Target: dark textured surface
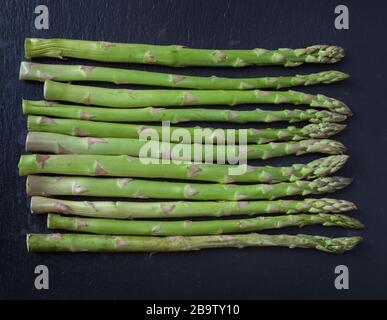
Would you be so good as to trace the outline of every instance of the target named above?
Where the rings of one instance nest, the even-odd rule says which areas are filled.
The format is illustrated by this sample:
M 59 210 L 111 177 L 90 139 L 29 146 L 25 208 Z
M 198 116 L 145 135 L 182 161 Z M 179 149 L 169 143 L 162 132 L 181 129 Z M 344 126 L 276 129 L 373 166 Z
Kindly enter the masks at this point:
M 58 298 L 125 298 L 134 299 L 149 298 L 334 298 L 387 298 L 386 211 L 387 136 L 385 96 L 386 47 L 383 32 L 385 25 L 382 2 L 350 3 L 350 30 L 337 31 L 333 24 L 336 1 L 107 1 L 8 1 L 2 1 L 0 20 L 1 106 L 1 187 L 0 246 L 0 298 L 31 298 L 35 299 Z M 336 68 L 351 74 L 351 80 L 332 86 L 308 88 L 308 92 L 319 92 L 342 99 L 353 109 L 355 116 L 348 123 L 348 127 L 338 138 L 348 146 L 351 160 L 341 174 L 355 177 L 354 184 L 336 195 L 345 199 L 356 201 L 360 209 L 355 213 L 367 226 L 367 230 L 361 233 L 366 240 L 355 250 L 347 254 L 336 256 L 305 250 L 269 249 L 230 249 L 174 254 L 129 254 L 123 255 L 91 254 L 27 254 L 25 243 L 25 232 L 46 232 L 44 217 L 34 217 L 29 214 L 29 200 L 25 194 L 25 179 L 17 176 L 17 161 L 24 148 L 26 129 L 26 118 L 22 115 L 20 104 L 22 98 L 38 99 L 42 97 L 41 84 L 18 82 L 18 66 L 24 55 L 23 42 L 25 37 L 60 37 L 162 44 L 182 44 L 194 47 L 239 48 L 263 47 L 267 48 L 296 47 L 319 43 L 335 43 L 346 48 L 348 55 L 344 61 L 334 66 L 308 65 L 293 70 L 275 67 L 239 69 L 204 69 L 178 70 L 196 74 L 245 75 L 305 73 Z M 50 29 L 46 31 L 35 30 L 33 10 L 37 4 L 47 4 L 50 11 Z M 50 290 L 38 291 L 34 289 L 34 267 L 39 264 L 48 265 L 50 272 Z M 335 265 L 346 264 L 350 272 L 350 289 L 338 291 L 333 285 Z M 359 232 L 337 229 L 313 228 L 301 229 L 303 233 L 319 233 L 329 235 L 351 235 Z M 168 70 L 154 66 L 151 70 Z M 293 233 L 300 230 L 285 229 Z

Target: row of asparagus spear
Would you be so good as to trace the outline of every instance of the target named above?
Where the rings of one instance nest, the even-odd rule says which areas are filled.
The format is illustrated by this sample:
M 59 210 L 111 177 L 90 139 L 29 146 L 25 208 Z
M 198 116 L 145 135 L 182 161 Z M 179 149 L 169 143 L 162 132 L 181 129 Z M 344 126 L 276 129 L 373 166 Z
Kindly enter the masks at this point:
M 54 174 L 88 176 L 101 176 L 174 179 L 191 180 L 224 183 L 265 183 L 272 184 L 282 182 L 292 182 L 305 179 L 309 180 L 328 176 L 341 169 L 349 157 L 345 155 L 335 155 L 318 159 L 305 164 L 293 164 L 289 166 L 278 167 L 270 166 L 257 166 L 245 165 L 239 174 L 229 174 L 237 169 L 239 165 L 231 165 L 187 162 L 183 163 L 144 163 L 138 158 L 125 155 L 114 156 L 98 155 L 64 154 L 65 155 L 30 154 L 21 156 L 19 164 L 19 174 L 22 176 L 34 174 Z
M 218 235 L 219 233 L 263 230 L 269 228 L 279 228 L 289 226 L 300 226 L 312 224 L 321 224 L 325 226 L 338 226 L 354 228 L 364 227 L 358 220 L 343 215 L 325 214 L 320 212 L 342 212 L 354 209 L 354 204 L 342 200 L 330 199 L 305 199 L 301 201 L 291 200 L 235 202 L 228 201 L 216 202 L 144 202 L 136 203 L 130 202 L 72 201 L 32 196 L 31 207 L 34 213 L 58 212 L 62 214 L 81 215 L 94 218 L 66 218 L 50 213 L 48 217 L 48 228 L 95 233 L 97 235 L 57 234 L 42 235 L 36 234 L 27 235 L 27 243 L 31 251 L 111 252 L 156 251 L 182 251 L 218 247 L 278 246 L 310 248 L 333 253 L 340 253 L 351 249 L 361 241 L 360 237 L 331 238 L 305 235 L 268 235 L 252 233 L 246 234 Z M 178 221 L 174 222 L 152 221 L 123 221 L 115 219 L 220 216 L 236 214 L 279 213 L 289 214 L 285 216 L 232 220 L 202 221 Z M 126 233 L 153 236 L 122 236 Z M 202 233 L 215 235 L 204 235 L 186 236 L 186 234 L 202 234 Z M 313 214 L 291 214 L 289 213 L 308 212 Z M 96 219 L 93 217 L 114 218 L 114 219 Z M 171 233 L 175 236 L 159 237 Z M 176 236 L 176 234 L 185 234 L 184 236 Z M 115 232 L 121 235 L 114 237 Z
M 171 127 L 166 132 L 166 126 L 148 126 L 136 124 L 127 124 L 68 119 L 29 115 L 27 122 L 29 131 L 50 132 L 76 136 L 88 136 L 106 138 L 125 138 L 145 140 L 148 135 L 152 137 L 156 136 L 158 140 L 176 142 L 182 141 L 188 143 L 193 142 L 210 144 L 216 142 L 240 142 L 244 133 L 246 137 L 246 143 L 255 144 L 261 144 L 273 141 L 293 141 L 309 139 L 318 139 L 327 138 L 340 132 L 347 126 L 343 124 L 329 123 L 309 124 L 304 127 L 298 127 L 290 126 L 286 128 L 279 129 L 275 128 L 257 129 L 253 128 L 245 129 L 224 129 L 218 130 L 211 128 L 203 128 L 197 127 L 193 128 Z
M 346 115 L 326 110 L 312 109 L 294 109 L 272 110 L 263 110 L 258 108 L 246 111 L 202 108 L 190 108 L 178 109 L 151 107 L 126 109 L 120 108 L 113 108 L 109 109 L 79 105 L 62 104 L 45 100 L 41 101 L 23 100 L 23 113 L 33 115 L 82 120 L 117 122 L 157 122 L 168 121 L 172 123 L 178 123 L 192 121 L 226 122 L 231 123 L 245 123 L 260 122 L 265 123 L 284 122 L 295 123 L 304 121 L 314 123 L 342 122 L 348 119 Z
M 347 79 L 349 76 L 345 73 L 333 70 L 303 75 L 269 77 L 247 78 L 229 78 L 212 76 L 208 77 L 193 76 L 178 74 L 172 74 L 144 71 L 81 65 L 72 65 L 42 64 L 27 62 L 22 62 L 21 64 L 19 76 L 21 80 L 46 81 L 44 80 L 65 81 L 85 81 L 108 82 L 116 84 L 124 84 L 145 85 L 176 88 L 207 89 L 241 90 L 256 89 L 268 89 L 273 88 L 277 89 L 298 86 L 306 86 L 322 84 L 328 84 Z
M 282 201 L 282 197 L 330 193 L 345 187 L 352 181 L 348 178 L 330 176 L 341 168 L 347 160 L 344 146 L 338 141 L 327 139 L 346 128 L 341 123 L 353 114 L 342 101 L 319 94 L 313 95 L 295 91 L 271 91 L 265 90 L 333 83 L 348 78 L 347 74 L 337 71 L 327 71 L 304 75 L 250 78 L 203 77 L 81 65 L 64 65 L 21 62 L 20 79 L 44 82 L 44 101 L 23 100 L 23 112 L 28 115 L 27 151 L 33 153 L 20 157 L 19 174 L 27 177 L 27 194 L 31 196 L 31 213 L 47 214 L 47 228 L 90 234 L 27 234 L 28 251 L 152 252 L 197 250 L 202 248 L 279 246 L 309 248 L 334 253 L 350 250 L 361 241 L 360 237 L 331 238 L 308 235 L 267 235 L 254 232 L 293 226 L 316 225 L 362 229 L 364 225 L 356 219 L 343 214 L 357 207 L 349 201 L 326 198 Z M 320 45 L 301 49 L 253 50 L 222 50 L 192 49 L 179 46 L 158 46 L 61 39 L 25 39 L 26 58 L 45 57 L 65 58 L 70 57 L 99 61 L 156 64 L 179 67 L 186 66 L 223 66 L 272 65 L 297 66 L 306 63 L 334 63 L 342 59 L 344 52 L 341 47 Z M 194 128 L 170 127 L 165 133 L 165 127 L 140 123 L 165 121 L 175 123 L 194 121 L 241 123 L 311 122 L 303 127 L 231 129 L 202 128 L 202 134 L 197 138 Z M 329 155 L 305 164 L 300 163 L 281 167 L 243 165 L 243 174 L 233 175 L 229 172 L 237 167 L 226 155 L 244 156 L 248 159 L 265 159 L 307 153 L 320 153 Z M 175 88 L 146 90 L 112 89 L 61 83 L 74 81 L 94 81 Z M 249 110 L 240 112 L 235 105 L 254 103 L 308 105 L 308 109 Z M 161 199 L 163 201 L 86 201 L 57 199 L 52 196 L 79 196 Z M 263 216 L 246 218 L 214 219 L 219 217 L 258 214 Z M 196 106 L 230 105 L 231 111 Z M 149 132 L 155 133 L 158 141 L 149 141 L 142 136 Z M 241 144 L 234 144 L 245 133 L 248 138 Z M 182 128 L 188 133 L 188 139 L 181 141 Z M 204 221 L 186 220 L 196 217 L 213 219 Z M 225 158 L 229 164 L 211 164 Z M 176 218 L 185 218 L 178 221 L 169 221 Z

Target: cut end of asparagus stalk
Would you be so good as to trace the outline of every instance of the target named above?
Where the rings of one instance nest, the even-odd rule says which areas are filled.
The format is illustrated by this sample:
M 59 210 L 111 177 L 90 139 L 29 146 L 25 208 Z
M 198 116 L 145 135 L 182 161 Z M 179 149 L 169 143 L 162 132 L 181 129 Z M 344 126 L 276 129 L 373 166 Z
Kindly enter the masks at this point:
M 49 139 L 46 139 L 47 135 L 42 134 L 42 132 L 33 132 L 29 131 L 26 137 L 25 146 L 27 152 L 32 152 L 51 153 L 55 152 L 56 148 L 56 142 Z M 70 153 L 70 151 L 62 148 L 62 152 L 65 153 Z
M 29 175 L 26 180 L 26 190 L 27 196 L 37 195 L 34 193 L 37 192 L 41 194 L 39 195 L 46 196 L 50 196 L 47 193 L 42 191 L 42 186 L 39 180 L 39 176 Z
M 24 44 L 25 53 L 25 57 L 28 59 L 36 57 L 41 57 L 41 56 L 58 58 L 61 59 L 63 58 L 60 49 L 56 49 L 54 45 L 54 43 L 56 39 L 48 39 L 30 38 L 26 38 Z
M 24 99 L 22 99 L 22 110 L 23 114 L 28 114 L 27 111 L 27 109 L 29 105 L 32 101 Z
M 92 209 L 93 210 L 98 210 L 93 207 L 93 202 L 83 201 L 78 201 L 80 202 L 75 201 L 63 200 L 49 198 L 37 196 L 31 196 L 30 206 L 31 214 L 41 214 L 53 212 L 57 213 L 66 214 L 76 214 L 71 210 L 75 209 L 68 204 L 73 202 L 74 207 L 76 207 L 75 203 L 76 203 L 82 206 L 83 205 Z M 82 212 L 78 212 L 77 215 L 82 215 Z
M 35 139 L 34 138 L 35 134 L 32 132 L 28 132 L 26 137 L 25 144 L 25 150 L 26 152 L 30 152 L 30 151 L 35 149 L 33 148 Z
M 38 214 L 43 213 L 43 208 L 44 206 L 42 205 L 40 200 L 45 199 L 44 197 L 34 196 L 30 198 L 30 210 L 31 214 Z M 35 210 L 36 207 L 40 209 L 41 210 L 35 211 Z
M 20 68 L 19 71 L 19 80 L 28 80 L 28 76 L 29 72 L 28 69 L 31 67 L 32 63 L 26 62 L 21 62 Z
M 50 99 L 50 98 L 47 94 L 49 88 L 51 83 L 53 82 L 50 81 L 44 81 L 43 88 L 43 95 L 45 99 Z
M 48 213 L 47 216 L 46 226 L 49 230 L 51 228 L 55 229 L 55 223 L 53 225 L 53 221 L 54 219 L 54 223 L 56 217 L 60 218 L 61 216 L 50 213 Z M 75 219 L 77 219 L 76 217 Z
M 26 242 L 27 252 L 31 252 L 30 247 L 30 239 L 32 235 L 33 234 L 26 234 Z
M 25 57 L 28 59 L 32 58 L 33 56 L 31 52 L 31 46 L 32 46 L 34 41 L 39 40 L 37 39 L 29 38 L 25 38 L 24 45 L 25 53 Z
M 24 163 L 25 156 L 23 155 L 22 155 L 19 160 L 18 164 L 18 168 L 19 176 L 24 176 L 25 174 L 23 167 L 24 167 L 23 163 Z
M 34 100 L 22 99 L 22 110 L 23 114 L 29 115 L 35 113 L 31 113 L 31 109 L 36 109 L 37 108 L 43 111 L 42 117 L 43 116 L 45 116 L 44 111 L 45 110 L 48 108 L 55 106 L 53 105 L 58 105 L 54 102 L 45 100 Z M 38 111 L 38 115 L 40 115 L 39 113 Z

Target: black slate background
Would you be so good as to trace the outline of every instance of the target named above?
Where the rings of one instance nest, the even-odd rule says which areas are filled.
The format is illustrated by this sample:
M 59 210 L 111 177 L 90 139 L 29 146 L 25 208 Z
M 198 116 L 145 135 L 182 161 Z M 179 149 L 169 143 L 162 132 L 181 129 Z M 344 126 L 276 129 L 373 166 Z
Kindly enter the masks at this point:
M 238 299 L 329 298 L 341 299 L 356 298 L 387 298 L 385 270 L 387 266 L 386 211 L 387 136 L 385 95 L 386 91 L 386 75 L 385 6 L 382 1 L 345 1 L 350 10 L 350 30 L 337 31 L 334 27 L 334 8 L 343 1 L 201 1 L 107 1 L 102 0 L 84 1 L 25 1 L 5 0 L 0 7 L 1 120 L 0 197 L 0 299 L 50 299 L 101 299 L 185 299 L 234 298 Z M 305 228 L 301 232 L 343 236 L 362 233 L 365 240 L 355 251 L 342 255 L 330 255 L 308 250 L 266 249 L 228 249 L 172 254 L 43 254 L 27 254 L 24 235 L 28 232 L 46 232 L 44 217 L 34 217 L 29 214 L 29 201 L 25 193 L 25 179 L 18 177 L 17 166 L 18 158 L 24 151 L 24 141 L 26 133 L 26 117 L 21 114 L 21 98 L 42 99 L 42 85 L 17 81 L 19 64 L 24 58 L 23 42 L 25 37 L 62 37 L 97 40 L 165 44 L 180 44 L 195 47 L 230 48 L 255 48 L 299 47 L 319 43 L 334 43 L 345 47 L 348 54 L 344 61 L 334 66 L 310 65 L 293 69 L 276 67 L 248 68 L 238 70 L 197 68 L 177 70 L 182 73 L 205 75 L 251 76 L 315 72 L 335 68 L 352 74 L 350 80 L 333 86 L 313 87 L 300 90 L 322 93 L 345 100 L 356 114 L 348 123 L 348 128 L 337 137 L 347 145 L 351 159 L 341 174 L 354 177 L 355 181 L 350 187 L 337 193 L 337 197 L 355 201 L 360 208 L 355 214 L 368 226 L 364 232 L 313 227 Z M 50 272 L 50 290 L 34 290 L 34 267 L 39 264 L 48 265 Z M 338 291 L 334 286 L 334 267 L 340 264 L 348 265 L 350 273 L 350 289 Z M 39 4 L 47 4 L 50 15 L 50 30 L 36 30 L 34 26 L 34 8 Z M 159 67 L 130 66 L 134 68 L 166 71 L 171 69 Z M 272 162 L 279 164 L 294 160 L 280 159 Z M 311 157 L 299 157 L 297 161 L 306 161 Z M 288 233 L 300 232 L 293 229 L 285 229 Z M 72 60 L 67 63 L 76 63 L 80 61 Z

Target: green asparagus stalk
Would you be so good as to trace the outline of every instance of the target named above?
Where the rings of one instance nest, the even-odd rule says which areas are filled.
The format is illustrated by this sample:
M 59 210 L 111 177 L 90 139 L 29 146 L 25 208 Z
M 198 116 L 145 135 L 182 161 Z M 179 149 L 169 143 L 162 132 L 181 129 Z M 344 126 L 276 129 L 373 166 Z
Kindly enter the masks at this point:
M 302 86 L 308 86 L 318 84 L 328 84 L 343 80 L 349 77 L 347 74 L 337 71 L 327 71 L 303 75 L 251 78 L 226 78 L 213 76 L 209 77 L 203 77 L 161 73 L 135 70 L 78 65 L 38 64 L 39 63 L 22 62 L 20 68 L 19 79 L 41 81 L 49 80 L 62 81 L 98 81 L 109 82 L 117 84 L 126 84 L 145 85 L 169 87 L 199 89 L 219 89 L 238 90 L 270 88 L 274 88 L 278 89 L 286 87 Z
M 103 41 L 93 41 L 66 39 L 46 39 L 26 38 L 25 43 L 25 58 L 44 57 L 62 58 L 69 57 L 98 61 L 164 65 L 176 67 L 192 66 L 231 67 L 242 67 L 250 65 L 281 65 L 289 67 L 298 66 L 304 63 L 334 63 L 340 61 L 344 56 L 344 49 L 338 46 L 322 45 L 316 45 L 305 48 L 297 49 L 286 49 L 269 50 L 257 48 L 249 50 L 227 50 L 205 49 L 193 49 L 178 45 L 172 45 L 166 46 L 141 44 L 114 43 Z
M 365 227 L 361 222 L 353 218 L 344 215 L 330 214 L 304 214 L 260 217 L 241 219 L 198 221 L 145 221 L 133 220 L 133 221 L 109 219 L 91 218 L 67 217 L 50 213 L 47 218 L 47 227 L 50 229 L 57 229 L 89 233 L 117 235 L 165 236 L 177 236 L 210 235 L 240 233 L 260 231 L 270 229 L 277 229 L 287 227 L 300 227 L 308 225 L 337 226 L 348 228 L 361 229 Z
M 35 154 L 33 155 L 22 155 L 19 162 L 19 174 L 22 176 L 33 174 L 50 174 L 96 176 L 136 177 L 149 178 L 161 178 L 191 180 L 205 181 L 223 183 L 243 182 L 244 183 L 274 183 L 307 179 L 313 179 L 330 175 L 338 170 L 344 165 L 348 158 L 346 155 L 331 156 L 319 159 L 306 164 L 295 164 L 285 167 L 260 166 L 262 167 L 245 166 L 245 172 L 231 173 L 236 172 L 238 165 L 231 165 L 200 163 L 189 163 L 179 164 L 169 163 L 165 164 L 157 163 L 144 163 L 141 159 L 130 157 L 124 155 L 118 156 L 90 155 L 51 155 Z
M 148 126 L 136 124 L 128 124 L 101 122 L 82 120 L 67 119 L 43 117 L 30 115 L 28 118 L 28 128 L 30 131 L 58 133 L 76 136 L 89 136 L 105 138 L 129 138 L 136 139 L 141 138 L 146 141 L 145 134 L 153 136 L 156 135 L 158 141 L 167 141 L 176 142 L 180 141 L 183 133 L 184 135 L 183 143 L 202 143 L 225 142 L 236 144 L 240 143 L 241 139 L 245 139 L 247 143 L 257 143 L 261 144 L 273 141 L 292 141 L 302 140 L 310 138 L 326 138 L 336 134 L 343 130 L 347 126 L 343 124 L 327 123 L 309 124 L 301 128 L 291 126 L 281 129 L 274 128 L 258 129 L 253 128 L 247 129 L 233 129 L 191 128 L 156 126 Z
M 31 212 L 34 214 L 40 214 L 53 212 L 57 213 L 90 217 L 118 219 L 175 218 L 200 217 L 219 217 L 239 215 L 271 214 L 280 213 L 284 214 L 307 213 L 340 213 L 356 209 L 356 205 L 351 202 L 343 200 L 325 198 L 315 199 L 312 198 L 300 200 L 246 201 L 202 201 L 198 202 L 192 201 L 147 202 L 77 201 L 63 200 L 37 196 L 31 197 Z
M 350 110 L 343 102 L 320 94 L 316 95 L 312 95 L 291 90 L 287 91 L 269 91 L 257 90 L 182 90 L 148 90 L 114 89 L 75 85 L 47 80 L 44 83 L 44 98 L 50 100 L 56 100 L 110 107 L 125 108 L 129 108 L 161 106 L 167 107 L 176 106 L 211 105 L 228 105 L 233 106 L 239 104 L 255 104 L 259 103 L 274 104 L 290 103 L 293 104 L 304 104 L 313 107 L 320 107 L 328 109 L 331 111 L 348 115 L 352 114 Z
M 149 237 L 141 236 L 119 236 L 103 235 L 81 234 L 27 234 L 27 248 L 29 252 L 162 252 L 185 251 L 196 250 L 208 248 L 217 248 L 234 247 L 238 248 L 251 247 L 269 247 L 308 248 L 330 253 L 342 253 L 352 249 L 363 239 L 360 237 L 353 237 L 331 238 L 319 236 L 305 235 L 267 235 L 254 233 L 246 234 L 224 235 L 196 236 Z
M 158 159 L 182 161 L 209 162 L 225 160 L 232 163 L 230 159 L 239 159 L 243 158 L 252 159 L 266 159 L 290 155 L 300 155 L 308 153 L 341 154 L 345 153 L 345 147 L 338 141 L 324 139 L 322 140 L 305 140 L 294 142 L 285 142 L 271 143 L 259 145 L 223 145 L 179 144 L 155 141 L 146 141 L 134 139 L 112 138 L 78 137 L 52 133 L 40 132 L 29 132 L 26 141 L 26 148 L 27 152 L 42 153 L 67 154 L 90 154 L 113 155 L 127 155 L 140 158 L 147 157 Z
M 325 110 L 309 109 L 304 110 L 296 109 L 289 109 L 273 111 L 268 111 L 257 108 L 256 110 L 246 111 L 196 108 L 174 109 L 148 107 L 146 108 L 134 108 L 130 109 L 89 107 L 81 105 L 67 105 L 46 101 L 39 101 L 23 100 L 23 113 L 32 115 L 83 120 L 103 121 L 112 122 L 158 122 L 167 121 L 174 123 L 193 121 L 200 121 L 223 122 L 238 123 L 261 122 L 269 123 L 283 121 L 291 123 L 304 121 L 308 121 L 312 123 L 327 122 L 341 122 L 347 119 L 345 115 Z
M 31 175 L 27 177 L 27 194 L 30 196 L 44 196 L 67 195 L 107 197 L 148 198 L 188 200 L 236 200 L 265 199 L 272 200 L 278 198 L 289 196 L 330 193 L 343 188 L 350 184 L 353 179 L 341 177 L 324 177 L 309 181 L 300 180 L 293 182 L 284 182 L 276 184 L 251 184 L 247 185 L 202 183 L 192 183 L 157 181 L 126 178 L 107 178 L 56 176 L 47 176 Z

